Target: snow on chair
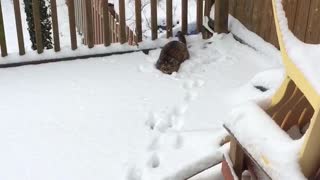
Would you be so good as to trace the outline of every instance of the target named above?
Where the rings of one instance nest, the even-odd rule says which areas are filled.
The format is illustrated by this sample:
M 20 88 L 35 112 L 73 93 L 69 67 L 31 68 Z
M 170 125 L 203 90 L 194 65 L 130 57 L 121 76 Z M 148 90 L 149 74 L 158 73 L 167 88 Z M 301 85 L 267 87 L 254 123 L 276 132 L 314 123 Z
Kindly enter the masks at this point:
M 252 104 L 244 105 L 240 108 L 233 111 L 230 121 L 225 123 L 225 127 L 232 137 L 230 151 L 229 155 L 225 155 L 225 159 L 222 170 L 226 179 L 234 179 L 241 178 L 244 169 L 248 168 L 252 175 L 259 179 L 259 177 L 266 177 L 270 179 L 302 179 L 319 178 L 320 156 L 320 49 L 320 45 L 316 45 L 306 44 L 298 40 L 288 28 L 286 19 L 281 0 L 272 0 L 274 15 L 279 43 L 283 61 L 286 71 L 286 78 L 279 90 L 273 97 L 271 107 L 265 111 L 256 105 Z M 291 139 L 285 132 L 293 127 L 297 127 L 300 130 L 307 126 L 308 128 L 302 139 L 296 140 Z

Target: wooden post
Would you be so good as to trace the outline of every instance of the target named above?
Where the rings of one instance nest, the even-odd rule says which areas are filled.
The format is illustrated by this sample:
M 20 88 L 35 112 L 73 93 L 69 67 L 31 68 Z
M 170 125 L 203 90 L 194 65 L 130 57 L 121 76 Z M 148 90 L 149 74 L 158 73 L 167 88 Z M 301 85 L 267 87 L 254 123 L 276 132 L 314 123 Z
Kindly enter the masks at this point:
M 232 136 L 230 144 L 230 153 L 229 155 L 232 162 L 233 166 L 235 172 L 238 177 L 241 177 L 242 173 L 244 166 L 243 168 L 244 162 L 244 152 L 242 150 L 240 146 L 234 138 Z
M 157 19 L 157 0 L 151 0 L 151 26 L 152 36 L 152 40 L 156 40 L 158 37 L 157 28 L 158 30 Z
M 137 37 L 137 41 L 140 42 L 142 41 L 142 28 L 141 13 L 141 0 L 135 0 L 135 8 L 136 24 L 136 32 L 135 32 Z
M 125 13 L 125 1 L 123 0 L 119 0 L 119 22 L 120 20 L 119 35 L 120 43 L 123 44 L 126 42 L 126 24 L 125 20 L 126 22 Z
M 52 18 L 53 34 L 54 44 L 54 48 L 55 52 L 61 51 L 60 50 L 60 44 L 59 31 L 58 22 L 57 11 L 56 0 L 52 0 L 50 1 L 51 3 L 51 8 Z
M 198 34 L 200 32 L 202 32 L 203 16 L 203 0 L 197 0 L 197 30 Z
M 211 8 L 214 3 L 214 0 L 205 0 L 205 5 L 204 16 L 208 16 L 209 18 L 210 14 Z M 204 31 L 203 34 L 203 38 L 206 39 L 210 38 L 210 36 L 208 32 L 206 31 Z
M 95 47 L 94 46 L 94 34 L 93 30 L 94 26 L 93 28 L 92 9 L 92 4 L 91 0 L 85 0 L 86 17 L 86 26 L 87 42 L 89 48 Z
M 181 29 L 183 34 L 187 34 L 188 28 L 188 0 L 181 0 L 182 2 L 182 15 L 181 13 L 182 18 L 181 19 L 182 23 L 182 27 Z
M 3 16 L 2 12 L 1 1 L 0 2 L 0 42 L 1 52 L 1 56 L 3 57 L 7 56 L 7 50 L 6 41 L 4 27 Z
M 40 1 L 38 0 L 32 0 L 33 6 L 32 6 L 33 11 L 34 25 L 35 27 L 36 41 L 37 52 L 40 54 L 43 53 L 43 49 L 42 34 L 41 30 L 40 13 Z
M 102 0 L 103 14 L 103 30 L 104 44 L 105 46 L 109 46 L 111 42 L 110 37 L 110 24 L 109 19 L 110 19 L 109 15 L 108 0 L 104 0 L 103 2 Z
M 228 20 L 229 0 L 216 0 L 215 3 L 215 21 L 214 26 L 215 32 L 220 33 L 228 33 Z
M 77 49 L 77 44 L 76 33 L 75 16 L 74 0 L 68 0 L 69 4 L 68 5 L 69 24 L 70 31 L 71 45 L 71 49 L 73 50 Z
M 166 3 L 166 21 L 167 27 L 166 25 L 167 34 L 167 38 L 171 37 L 173 36 L 172 27 L 172 23 L 173 25 L 172 20 L 172 0 L 167 0 Z
M 19 53 L 20 55 L 24 55 L 25 53 L 24 41 L 23 36 L 22 24 L 21 17 L 20 7 L 19 0 L 15 0 L 13 1 L 14 7 L 15 16 L 16 26 L 17 34 L 19 49 Z

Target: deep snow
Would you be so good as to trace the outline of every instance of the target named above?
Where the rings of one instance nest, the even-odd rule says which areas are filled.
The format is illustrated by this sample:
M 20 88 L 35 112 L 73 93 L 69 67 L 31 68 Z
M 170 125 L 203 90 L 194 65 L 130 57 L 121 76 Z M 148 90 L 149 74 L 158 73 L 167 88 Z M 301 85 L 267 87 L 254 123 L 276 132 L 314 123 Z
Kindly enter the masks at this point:
M 200 36 L 189 45 L 191 58 L 183 64 L 179 72 L 170 76 L 160 73 L 153 66 L 161 50 L 151 51 L 148 56 L 140 52 L 86 60 L 4 69 L 0 71 L 1 97 L 0 110 L 2 117 L 0 124 L 0 139 L 2 152 L 0 156 L 0 180 L 40 179 L 66 179 L 70 180 L 93 179 L 127 179 L 131 180 L 170 179 L 178 180 L 187 177 L 221 159 L 226 148 L 219 148 L 219 143 L 226 133 L 221 126 L 231 108 L 236 104 L 250 100 L 267 103 L 275 89 L 281 83 L 282 69 L 269 57 L 235 41 L 231 35 L 215 35 L 211 40 L 201 40 Z M 252 86 L 258 83 L 269 85 L 270 91 L 263 93 Z M 258 72 L 259 76 L 251 80 Z

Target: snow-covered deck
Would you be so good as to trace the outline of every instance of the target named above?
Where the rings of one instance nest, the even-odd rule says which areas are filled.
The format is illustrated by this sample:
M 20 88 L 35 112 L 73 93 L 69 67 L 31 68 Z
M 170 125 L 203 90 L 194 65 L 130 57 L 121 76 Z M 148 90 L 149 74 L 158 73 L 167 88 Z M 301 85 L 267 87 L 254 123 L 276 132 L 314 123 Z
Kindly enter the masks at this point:
M 234 40 L 231 35 L 215 36 L 207 42 L 200 38 L 189 45 L 191 58 L 183 64 L 179 73 L 168 76 L 157 71 L 153 66 L 161 50 L 151 51 L 148 56 L 140 52 L 101 58 L 6 69 L 1 69 L 0 74 L 1 94 L 0 112 L 2 119 L 0 123 L 0 160 L 0 180 L 43 179 L 66 179 L 70 180 L 93 179 L 125 179 L 136 180 L 140 179 L 151 180 L 170 178 L 177 180 L 187 177 L 221 159 L 224 150 L 219 147 L 219 143 L 226 133 L 223 129 L 222 125 L 231 107 L 244 101 L 253 100 L 259 102 L 267 102 L 281 82 L 282 69 L 273 70 L 278 67 L 273 59 Z M 264 93 L 254 88 L 256 84 L 266 85 L 271 89 Z M 251 80 L 258 72 L 263 72 Z

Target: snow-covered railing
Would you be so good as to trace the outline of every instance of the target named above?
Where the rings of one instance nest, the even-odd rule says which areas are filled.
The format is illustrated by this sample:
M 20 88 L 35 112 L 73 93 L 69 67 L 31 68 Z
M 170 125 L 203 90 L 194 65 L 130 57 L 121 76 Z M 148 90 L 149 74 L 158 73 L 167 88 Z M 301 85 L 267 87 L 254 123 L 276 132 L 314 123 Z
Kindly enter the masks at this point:
M 52 45 L 54 49 L 50 50 L 50 47 L 46 47 L 46 42 L 44 42 L 43 26 L 48 26 L 41 23 L 42 4 L 42 0 L 31 0 L 30 8 L 32 12 L 32 17 L 33 21 L 28 22 L 29 28 L 34 28 L 34 35 L 29 30 L 30 39 L 35 40 L 32 45 L 32 49 L 36 49 L 38 56 L 33 52 L 25 49 L 26 39 L 27 35 L 25 34 L 27 27 L 22 19 L 24 11 L 20 7 L 22 0 L 13 0 L 14 10 L 16 29 L 8 32 L 8 36 L 12 36 L 16 31 L 20 55 L 13 53 L 17 51 L 15 47 L 10 46 L 8 55 L 6 39 L 8 39 L 5 34 L 8 29 L 6 25 L 12 20 L 7 18 L 3 21 L 1 4 L 0 0 L 0 33 L 1 59 L 0 63 L 7 67 L 10 63 L 16 64 L 37 61 L 35 62 L 43 61 L 50 62 L 51 60 L 58 61 L 62 54 L 64 59 L 75 59 L 80 58 L 76 55 L 81 53 L 81 57 L 90 57 L 93 53 L 83 54 L 88 50 L 82 51 L 86 48 L 89 50 L 99 44 L 99 52 L 103 51 L 100 44 L 103 44 L 106 52 L 111 53 L 109 48 L 112 43 L 135 45 L 139 44 L 139 48 L 129 48 L 139 50 L 147 41 L 149 44 L 151 39 L 154 43 L 145 49 L 155 48 L 154 44 L 159 44 L 155 40 L 159 38 L 165 39 L 164 33 L 160 32 L 159 28 L 165 29 L 167 39 L 174 36 L 174 32 L 180 30 L 186 34 L 190 31 L 190 21 L 196 25 L 191 27 L 193 33 L 203 33 L 203 38 L 208 38 L 210 33 L 203 28 L 203 20 L 204 16 L 209 16 L 211 8 L 214 2 L 216 10 L 215 25 L 216 33 L 227 32 L 228 12 L 228 0 L 195 0 L 191 1 L 185 0 L 173 0 L 161 1 L 163 5 L 159 6 L 158 0 L 141 0 L 131 1 L 130 17 L 134 20 L 134 25 L 128 25 L 126 13 L 130 4 L 128 4 L 129 0 L 50 0 L 49 12 L 51 12 L 50 17 L 52 28 L 48 28 L 53 37 Z M 146 8 L 144 3 L 149 3 L 150 19 L 146 19 L 142 13 Z M 142 24 L 147 22 L 150 26 L 150 36 L 143 34 L 145 30 Z M 176 16 L 176 12 L 177 1 L 181 9 L 178 22 L 173 22 L 173 19 L 177 20 Z M 160 17 L 166 16 L 165 20 L 159 21 L 158 11 L 163 12 L 164 5 L 166 10 Z M 81 43 L 77 31 L 83 38 Z M 124 46 L 123 52 L 129 49 Z M 196 19 L 189 20 L 190 17 L 196 17 Z M 61 6 L 65 6 L 62 12 Z M 46 56 L 48 53 L 53 55 Z M 172 6 L 175 2 L 175 7 Z

